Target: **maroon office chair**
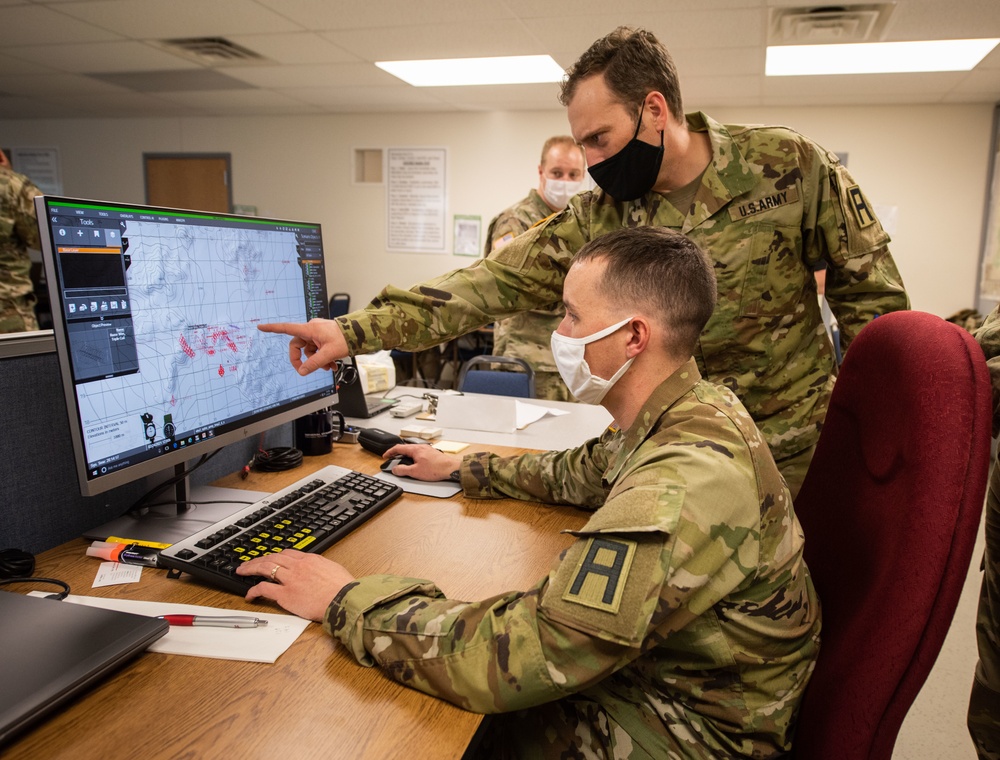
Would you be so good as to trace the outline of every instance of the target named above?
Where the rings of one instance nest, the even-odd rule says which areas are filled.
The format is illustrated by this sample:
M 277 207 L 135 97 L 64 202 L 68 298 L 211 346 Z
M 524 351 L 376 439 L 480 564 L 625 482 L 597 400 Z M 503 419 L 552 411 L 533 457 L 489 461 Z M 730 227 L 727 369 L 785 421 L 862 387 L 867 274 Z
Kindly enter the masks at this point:
M 967 574 L 983 507 L 989 462 L 992 408 L 990 378 L 980 347 L 966 331 L 935 316 L 918 312 L 896 312 L 877 318 L 861 331 L 845 355 L 815 455 L 794 507 L 805 530 L 805 553 L 823 608 L 822 643 L 816 669 L 804 696 L 794 742 L 794 756 L 800 760 L 890 760 L 901 723 L 936 660 L 954 613 Z

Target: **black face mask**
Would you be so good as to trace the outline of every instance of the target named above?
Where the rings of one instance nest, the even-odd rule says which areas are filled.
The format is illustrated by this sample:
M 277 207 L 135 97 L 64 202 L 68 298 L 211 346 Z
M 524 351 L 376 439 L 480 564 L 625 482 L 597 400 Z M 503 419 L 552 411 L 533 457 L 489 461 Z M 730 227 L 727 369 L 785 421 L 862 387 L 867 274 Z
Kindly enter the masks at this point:
M 631 201 L 639 198 L 649 192 L 656 182 L 664 152 L 664 136 L 661 130 L 661 144 L 657 147 L 636 138 L 641 127 L 642 110 L 635 133 L 630 141 L 618 153 L 590 167 L 589 172 L 596 184 L 617 201 Z

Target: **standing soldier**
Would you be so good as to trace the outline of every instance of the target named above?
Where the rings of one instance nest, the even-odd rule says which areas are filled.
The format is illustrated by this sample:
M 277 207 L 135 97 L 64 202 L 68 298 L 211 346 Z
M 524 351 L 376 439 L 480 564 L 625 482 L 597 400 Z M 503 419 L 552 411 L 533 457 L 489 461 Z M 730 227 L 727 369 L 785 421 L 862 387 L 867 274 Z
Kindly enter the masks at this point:
M 834 355 L 823 325 L 813 271 L 821 259 L 827 262 L 826 297 L 839 323 L 844 350 L 862 327 L 879 314 L 908 308 L 908 299 L 888 247 L 889 240 L 865 195 L 836 156 L 802 135 L 784 127 L 724 125 L 699 112 L 684 116 L 676 71 L 668 52 L 650 32 L 621 27 L 593 44 L 570 69 L 561 89 L 574 139 L 585 149 L 590 174 L 602 191 L 575 195 L 566 209 L 529 230 L 482 261 L 405 290 L 388 285 L 365 309 L 331 321 L 314 320 L 307 324 L 259 325 L 259 330 L 291 334 L 290 359 L 303 375 L 344 356 L 395 347 L 411 350 L 435 345 L 494 320 L 558 301 L 573 256 L 588 242 L 618 228 L 647 226 L 666 227 L 685 233 L 713 259 L 718 286 L 718 303 L 696 346 L 695 359 L 704 378 L 733 390 L 755 420 L 794 496 L 802 483 L 824 420 L 835 377 Z M 668 293 L 670 282 L 658 283 Z
M 6 155 L 0 150 L 0 332 L 5 333 L 39 330 L 34 308 L 36 299 L 30 274 L 31 264 L 28 248 L 38 249 L 40 245 L 33 200 L 41 191 L 25 176 L 13 171 Z
M 538 168 L 539 185 L 522 200 L 503 211 L 492 220 L 488 229 L 485 256 L 498 249 L 545 218 L 566 207 L 570 198 L 582 189 L 585 170 L 583 150 L 568 136 L 553 136 L 544 143 Z M 536 397 L 564 401 L 574 400 L 559 375 L 553 359 L 549 338 L 558 326 L 564 313 L 561 303 L 549 307 L 527 311 L 496 323 L 493 354 L 525 360 L 534 370 Z

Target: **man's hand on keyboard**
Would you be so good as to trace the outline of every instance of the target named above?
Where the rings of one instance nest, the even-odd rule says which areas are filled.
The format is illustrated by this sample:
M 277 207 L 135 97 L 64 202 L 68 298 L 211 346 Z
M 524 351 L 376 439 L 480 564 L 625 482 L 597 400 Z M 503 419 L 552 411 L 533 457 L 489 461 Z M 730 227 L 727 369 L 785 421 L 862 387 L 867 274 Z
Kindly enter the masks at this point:
M 413 460 L 413 464 L 408 465 L 400 464 L 393 469 L 393 474 L 425 481 L 444 481 L 449 480 L 452 473 L 461 468 L 462 456 L 441 452 L 431 446 L 420 444 L 397 444 L 383 454 L 383 459 L 391 459 L 398 456 L 407 456 Z
M 259 598 L 272 600 L 289 612 L 306 619 L 321 622 L 330 604 L 344 586 L 354 581 L 354 577 L 342 566 L 317 554 L 311 554 L 289 549 L 277 554 L 271 554 L 242 563 L 236 570 L 237 575 L 256 575 L 273 582 L 256 583 L 246 594 L 246 601 L 252 601 Z

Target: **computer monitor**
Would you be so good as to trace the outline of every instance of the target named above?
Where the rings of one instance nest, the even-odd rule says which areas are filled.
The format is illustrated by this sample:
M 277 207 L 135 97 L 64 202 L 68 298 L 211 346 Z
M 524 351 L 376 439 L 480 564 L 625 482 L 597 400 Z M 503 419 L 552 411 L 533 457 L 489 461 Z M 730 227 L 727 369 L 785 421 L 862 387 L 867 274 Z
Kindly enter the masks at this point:
M 90 496 L 185 463 L 222 447 L 336 403 L 332 373 L 318 372 L 301 378 L 289 362 L 287 337 L 259 332 L 257 324 L 277 321 L 300 322 L 327 315 L 328 307 L 321 226 L 313 223 L 48 196 L 35 199 L 54 322 L 53 327 L 81 493 Z M 161 514 L 146 527 L 129 525 L 133 537 L 153 540 L 168 530 L 175 541 L 223 515 L 200 515 L 193 527 L 165 526 Z

